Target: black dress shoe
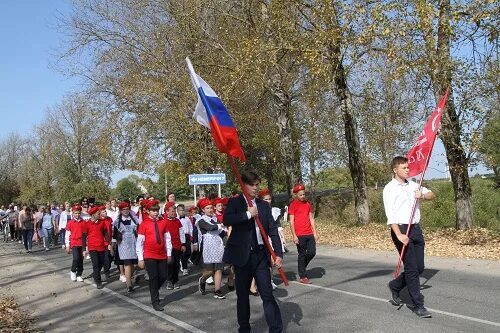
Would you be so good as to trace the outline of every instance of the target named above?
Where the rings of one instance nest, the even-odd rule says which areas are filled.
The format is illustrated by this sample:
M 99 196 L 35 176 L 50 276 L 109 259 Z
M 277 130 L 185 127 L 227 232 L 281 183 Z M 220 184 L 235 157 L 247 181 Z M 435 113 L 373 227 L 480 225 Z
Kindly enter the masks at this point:
M 431 318 L 432 316 L 432 315 L 426 308 L 422 306 L 418 306 L 418 307 L 408 304 L 407 303 L 407 307 L 418 316 L 421 318 Z
M 399 292 L 395 291 L 391 286 L 389 281 L 388 286 L 388 287 L 391 293 L 391 300 L 389 300 L 390 303 L 395 306 L 399 306 L 403 303 L 399 296 Z
M 96 283 L 97 289 L 102 289 L 103 287 L 103 286 L 102 282 L 98 282 Z
M 153 304 L 153 306 L 154 310 L 158 311 L 162 311 L 165 309 L 159 304 Z
M 258 291 L 254 292 L 250 291 L 250 293 L 249 291 L 250 295 L 252 295 L 256 297 L 259 296 L 259 292 Z

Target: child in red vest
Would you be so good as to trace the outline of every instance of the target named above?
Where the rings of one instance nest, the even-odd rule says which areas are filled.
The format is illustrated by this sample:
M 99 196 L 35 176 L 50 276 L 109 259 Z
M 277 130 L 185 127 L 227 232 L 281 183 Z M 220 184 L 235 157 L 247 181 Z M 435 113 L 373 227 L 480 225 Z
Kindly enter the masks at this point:
M 101 216 L 101 211 L 105 211 L 106 207 L 104 206 L 93 206 L 88 211 L 91 217 L 86 223 L 87 235 L 87 243 L 93 267 L 93 277 L 97 287 L 97 289 L 102 289 L 101 270 L 103 268 L 105 260 L 105 254 L 107 249 L 106 245 L 109 241 L 110 236 L 104 220 L 100 218 Z
M 144 219 L 139 227 L 136 248 L 138 260 L 138 266 L 143 269 L 146 268 L 149 278 L 149 283 L 150 295 L 153 308 L 157 311 L 163 311 L 163 307 L 160 304 L 159 289 L 167 279 L 167 262 L 172 260 L 171 255 L 172 247 L 171 238 L 166 225 L 166 221 L 159 218 L 159 208 L 157 199 L 148 202 L 147 207 L 149 214 L 144 216 Z
M 305 199 L 305 185 L 300 184 L 293 187 L 293 192 L 296 197 L 291 203 L 289 207 L 288 213 L 290 217 L 291 233 L 292 231 L 293 240 L 297 247 L 298 255 L 298 271 L 300 279 L 299 281 L 304 284 L 309 284 L 311 283 L 306 274 L 306 267 L 316 254 L 316 242 L 318 238 L 315 226 L 314 215 L 311 203 Z
M 65 239 L 67 254 L 72 253 L 73 259 L 70 274 L 71 281 L 83 282 L 82 274 L 83 272 L 83 259 L 86 254 L 86 241 L 87 233 L 85 221 L 81 217 L 82 208 L 79 204 L 72 207 L 72 219 L 67 223 L 66 230 Z
M 182 224 L 177 217 L 175 202 L 170 201 L 165 204 L 166 222 L 167 229 L 170 234 L 172 246 L 172 261 L 168 265 L 167 289 L 171 290 L 174 289 L 179 289 L 178 280 L 179 280 L 178 275 L 180 268 L 181 255 L 186 251 L 186 240 Z

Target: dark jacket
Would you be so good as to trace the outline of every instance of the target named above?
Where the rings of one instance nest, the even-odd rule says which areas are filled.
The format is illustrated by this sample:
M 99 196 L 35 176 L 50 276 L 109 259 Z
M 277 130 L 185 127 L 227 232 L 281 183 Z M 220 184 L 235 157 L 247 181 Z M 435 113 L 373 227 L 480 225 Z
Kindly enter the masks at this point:
M 227 226 L 231 226 L 232 230 L 226 244 L 223 259 L 224 262 L 238 266 L 244 266 L 249 259 L 251 246 L 253 229 L 255 228 L 254 218 L 249 220 L 247 214 L 247 203 L 242 193 L 237 197 L 230 198 L 224 213 L 223 224 Z M 266 202 L 257 198 L 255 198 L 260 220 L 265 231 L 271 239 L 271 243 L 277 256 L 283 257 L 281 241 L 271 213 L 271 206 Z

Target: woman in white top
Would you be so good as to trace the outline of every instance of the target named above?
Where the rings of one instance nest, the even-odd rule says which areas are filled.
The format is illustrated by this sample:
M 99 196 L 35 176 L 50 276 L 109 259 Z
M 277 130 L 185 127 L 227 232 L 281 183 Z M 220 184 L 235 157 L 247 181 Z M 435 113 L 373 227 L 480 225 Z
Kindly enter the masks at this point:
M 67 223 L 72 219 L 71 207 L 69 203 L 70 202 L 65 202 L 64 206 L 64 210 L 60 213 L 57 227 L 59 231 L 59 242 L 63 245 L 61 246 L 64 250 L 65 248 L 65 235 Z

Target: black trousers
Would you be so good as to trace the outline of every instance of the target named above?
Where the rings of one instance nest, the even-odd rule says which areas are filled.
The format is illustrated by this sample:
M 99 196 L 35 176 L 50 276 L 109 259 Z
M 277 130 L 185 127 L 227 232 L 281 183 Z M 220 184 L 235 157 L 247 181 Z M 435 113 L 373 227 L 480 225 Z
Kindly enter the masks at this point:
M 104 256 L 104 262 L 103 269 L 105 274 L 109 274 L 109 273 L 114 257 L 115 256 L 111 255 L 111 251 L 107 250 L 106 249 Z
M 237 315 L 239 327 L 238 332 L 250 332 L 251 328 L 249 323 L 250 317 L 250 309 L 249 294 L 252 277 L 256 280 L 258 291 L 263 302 L 264 314 L 270 333 L 277 333 L 282 332 L 283 328 L 281 315 L 279 307 L 272 293 L 271 278 L 269 267 L 269 261 L 266 250 L 260 246 L 258 249 L 251 252 L 248 262 L 243 267 L 234 266 L 235 274 L 235 286 L 237 297 Z
M 189 234 L 186 234 L 186 251 L 181 254 L 181 266 L 183 270 L 188 268 L 188 261 L 191 255 L 191 242 L 189 239 Z
M 81 276 L 83 271 L 83 259 L 82 246 L 73 246 L 72 249 L 72 256 L 73 260 L 72 261 L 71 272 L 76 272 L 76 276 Z
M 179 274 L 181 256 L 182 254 L 181 250 L 172 249 L 172 251 L 171 255 L 173 260 L 169 263 L 167 265 L 167 280 L 173 284 L 176 284 L 179 280 L 178 274 Z
M 303 236 L 298 236 L 299 244 L 297 244 L 298 258 L 298 272 L 300 278 L 306 278 L 306 269 L 309 263 L 314 257 L 316 254 L 316 242 L 313 235 L 305 235 Z
M 151 304 L 159 304 L 160 300 L 159 295 L 159 289 L 167 279 L 167 260 L 165 259 L 161 260 L 157 259 L 144 259 L 146 269 L 148 273 L 149 277 L 149 287 L 151 299 Z
M 419 277 L 424 270 L 424 251 L 425 243 L 421 228 L 417 223 L 411 226 L 409 238 L 410 239 L 405 249 L 405 253 L 403 258 L 404 270 L 398 277 L 390 282 L 390 287 L 399 292 L 406 286 L 414 306 L 421 307 L 424 303 L 424 298 L 420 291 L 420 282 Z M 399 253 L 402 251 L 403 245 L 397 238 L 395 233 L 391 230 L 391 237 Z M 406 234 L 408 225 L 400 225 L 399 228 L 402 234 Z
M 93 269 L 93 276 L 94 280 L 96 283 L 101 282 L 101 269 L 103 268 L 105 259 L 105 255 L 106 251 L 100 251 L 90 250 L 89 253 L 91 258 Z

